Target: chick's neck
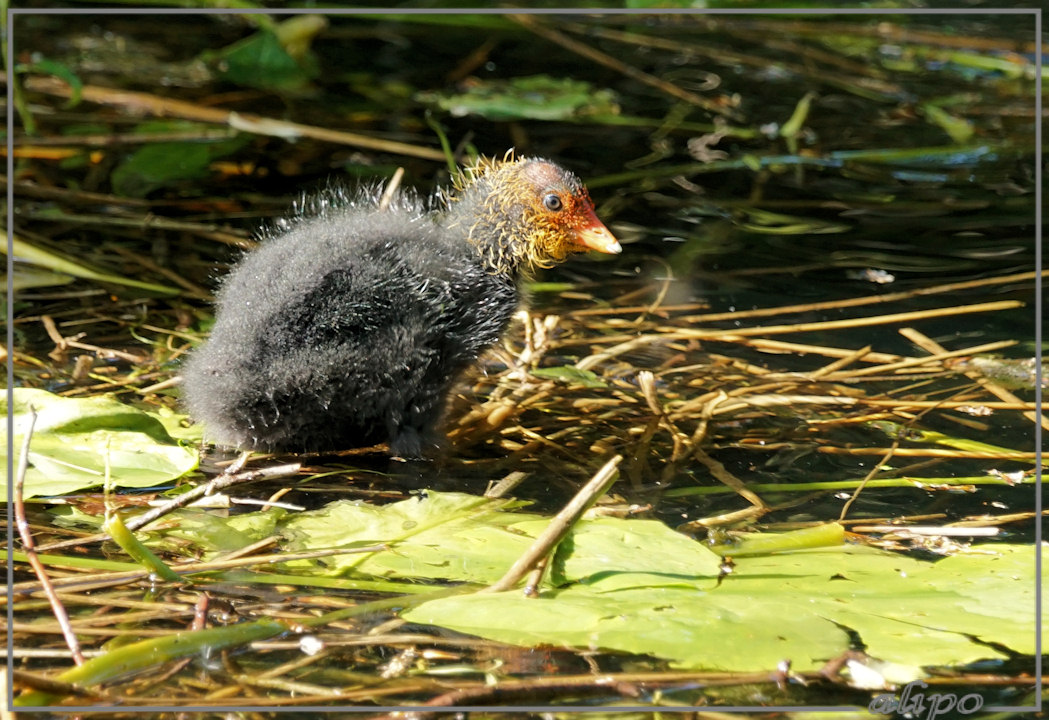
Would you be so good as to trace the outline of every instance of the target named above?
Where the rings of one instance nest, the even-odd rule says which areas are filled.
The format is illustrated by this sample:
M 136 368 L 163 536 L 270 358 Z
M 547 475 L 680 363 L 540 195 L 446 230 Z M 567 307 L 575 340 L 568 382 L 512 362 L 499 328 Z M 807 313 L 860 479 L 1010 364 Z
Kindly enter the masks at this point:
M 484 266 L 489 272 L 517 280 L 527 265 L 529 237 L 536 231 L 529 224 L 534 221 L 529 207 L 514 189 L 512 183 L 498 182 L 488 177 L 480 177 L 461 190 L 450 201 L 444 220 L 445 227 L 462 234 L 469 243 L 475 247 Z

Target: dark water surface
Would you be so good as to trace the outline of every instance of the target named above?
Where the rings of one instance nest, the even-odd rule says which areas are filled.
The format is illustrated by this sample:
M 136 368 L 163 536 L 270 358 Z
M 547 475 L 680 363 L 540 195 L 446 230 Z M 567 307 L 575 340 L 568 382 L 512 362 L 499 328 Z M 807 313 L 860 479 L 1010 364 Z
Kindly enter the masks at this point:
M 883 295 L 1033 272 L 1036 268 L 1033 19 L 1014 16 L 571 16 L 548 25 L 723 110 L 715 113 L 569 51 L 521 25 L 479 15 L 398 21 L 334 16 L 312 45 L 316 70 L 310 82 L 285 90 L 221 77 L 221 64 L 199 67 L 193 59 L 245 37 L 244 25 L 231 17 L 19 16 L 13 33 L 20 62 L 55 61 L 75 70 L 81 81 L 437 148 L 423 108 L 429 104 L 452 145 L 500 156 L 506 149 L 558 159 L 588 182 L 600 215 L 625 245 L 620 258 L 579 258 L 540 274 L 529 305 L 535 318 L 558 313 L 561 331 L 539 366 L 567 366 L 617 343 L 603 337 L 810 323 L 1013 300 L 1019 307 L 753 337 L 911 357 L 928 354 L 898 332 L 912 326 L 951 352 L 1000 340 L 1017 341 L 996 355 L 1018 361 L 1036 356 L 1034 276 L 864 305 L 705 321 L 703 316 Z M 514 416 L 520 427 L 557 440 L 520 454 L 529 436 L 512 428 L 457 445 L 440 462 L 399 465 L 377 455 L 319 463 L 316 469 L 363 468 L 301 486 L 288 499 L 317 506 L 337 497 L 397 496 L 409 488 L 432 487 L 478 493 L 513 470 L 528 474 L 513 493 L 552 513 L 613 453 L 624 453 L 624 477 L 612 491 L 620 505 L 651 505 L 647 514 L 674 526 L 748 507 L 736 494 L 693 494 L 690 489 L 719 486 L 705 465 L 683 462 L 666 472 L 672 450 L 666 432 L 641 456 L 636 432 L 651 415 L 623 403 L 612 418 L 584 408 L 619 393 L 638 399 L 638 371 L 652 370 L 667 408 L 718 389 L 731 393 L 762 382 L 762 374 L 799 373 L 793 394 L 946 400 L 974 383 L 954 368 L 900 378 L 828 382 L 807 375 L 835 359 L 815 352 L 773 351 L 732 340 L 674 338 L 650 343 L 593 367 L 606 386 L 586 390 L 559 384 L 550 402 Z M 404 183 L 427 191 L 448 181 L 444 163 L 305 139 L 294 142 L 254 135 L 222 161 L 250 164 L 248 172 L 224 174 L 213 165 L 197 178 L 161 182 L 136 205 L 49 200 L 16 184 L 16 229 L 84 260 L 163 282 L 165 277 L 112 250 L 117 245 L 207 289 L 239 251 L 192 232 L 126 229 L 47 219 L 47 212 L 165 217 L 247 231 L 284 212 L 296 195 L 329 181 L 379 180 L 404 166 Z M 981 416 L 946 410 L 893 412 L 864 420 L 871 407 L 841 409 L 787 404 L 712 417 L 702 447 L 745 483 L 780 483 L 784 490 L 759 494 L 776 509 L 759 520 L 766 528 L 837 519 L 852 490 L 791 492 L 789 484 L 862 479 L 882 456 L 824 451 L 889 447 L 894 438 L 875 419 L 1022 452 L 1035 452 L 1035 424 L 1012 409 Z M 149 299 L 128 306 L 126 292 L 77 299 L 35 288 L 15 298 L 16 350 L 44 361 L 15 368 L 18 383 L 69 391 L 71 368 L 46 360 L 51 344 L 37 317 L 79 308 L 90 318 L 88 343 L 134 350 L 146 324 L 198 335 L 208 327 L 209 304 L 201 298 Z M 502 116 L 442 111 L 434 98 L 468 93 L 491 82 L 538 74 L 578 79 L 614 92 L 619 118 L 646 118 L 627 124 L 597 113 L 551 122 L 522 117 L 521 100 L 508 100 Z M 1035 488 L 1025 485 L 936 489 L 913 487 L 866 489 L 849 509 L 848 520 L 932 515 L 931 523 L 1033 511 Z M 58 163 L 19 157 L 14 182 L 97 193 L 114 193 L 113 173 L 138 146 L 119 144 Z M 65 107 L 52 96 L 30 94 L 43 138 L 72 132 L 131 133 L 142 119 L 118 104 Z M 1034 471 L 1034 460 L 892 457 L 879 477 L 968 477 Z M 450 428 L 501 382 L 505 353 L 469 377 L 451 406 Z M 1031 542 L 1036 522 L 1031 516 L 1004 524 L 996 540 Z M 803 100 L 811 104 L 795 136 L 780 134 Z M 1010 387 L 1023 401 L 1035 400 L 1033 378 Z M 203 464 L 208 473 L 228 456 L 216 451 Z M 516 324 L 508 347 L 521 351 L 522 327 Z M 686 435 L 696 427 L 695 415 L 678 419 Z M 177 392 L 167 390 L 153 399 L 173 406 Z M 937 448 L 904 438 L 899 447 Z M 83 281 L 71 289 L 99 289 Z

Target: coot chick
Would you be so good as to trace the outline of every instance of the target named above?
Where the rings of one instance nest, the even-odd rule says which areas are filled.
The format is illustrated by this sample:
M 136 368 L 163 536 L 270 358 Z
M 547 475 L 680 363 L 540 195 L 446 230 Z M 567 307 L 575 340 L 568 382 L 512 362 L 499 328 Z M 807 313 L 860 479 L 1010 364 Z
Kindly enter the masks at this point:
M 314 199 L 299 217 L 285 221 L 235 266 L 218 291 L 216 317 L 209 341 L 191 354 L 183 370 L 183 398 L 193 418 L 204 423 L 207 439 L 223 445 L 274 451 L 329 451 L 388 442 L 392 455 L 420 458 L 440 442 L 437 426 L 447 393 L 460 373 L 502 336 L 520 302 L 519 282 L 532 268 L 547 267 L 577 251 L 621 252 L 620 245 L 598 218 L 585 187 L 575 175 L 547 159 L 509 158 L 499 161 L 484 160 L 460 173 L 453 190 L 426 203 L 411 192 L 399 191 L 382 207 L 378 191 L 351 196 L 332 190 Z

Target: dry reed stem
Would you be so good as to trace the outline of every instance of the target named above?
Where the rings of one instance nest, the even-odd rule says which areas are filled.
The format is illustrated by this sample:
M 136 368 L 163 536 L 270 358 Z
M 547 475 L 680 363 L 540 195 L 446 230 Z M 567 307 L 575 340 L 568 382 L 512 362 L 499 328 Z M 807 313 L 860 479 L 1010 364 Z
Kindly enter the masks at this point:
M 666 311 L 657 302 L 631 307 L 608 319 L 621 297 L 612 301 L 613 308 L 562 312 L 557 325 L 562 337 L 548 335 L 541 352 L 528 357 L 532 364 L 575 345 L 588 344 L 592 351 L 575 362 L 575 368 L 594 372 L 603 364 L 608 366 L 597 374 L 608 384 L 604 390 L 589 391 L 578 385 L 549 380 L 539 385 L 507 370 L 495 377 L 491 398 L 515 398 L 512 408 L 487 404 L 467 414 L 454 432 L 460 449 L 487 435 L 464 427 L 488 416 L 500 419 L 502 445 L 513 453 L 507 462 L 518 462 L 537 447 L 549 446 L 572 457 L 577 451 L 553 439 L 587 434 L 592 452 L 622 451 L 624 440 L 629 448 L 622 474 L 638 492 L 653 473 L 667 481 L 692 457 L 691 449 L 701 443 L 711 419 L 753 410 L 822 405 L 832 408 L 884 408 L 888 411 L 825 419 L 811 418 L 812 423 L 866 423 L 878 419 L 915 419 L 911 411 L 939 409 L 1029 410 L 1034 404 L 1021 402 L 982 402 L 980 397 L 912 400 L 868 396 L 853 383 L 906 380 L 903 370 L 943 373 L 942 360 L 996 350 L 1014 344 L 1010 341 L 988 343 L 925 357 L 905 357 L 861 349 L 833 348 L 749 337 L 762 332 L 784 333 L 882 324 L 976 312 L 1000 311 L 1021 305 L 1012 301 L 975 304 L 840 321 L 735 329 L 729 331 L 673 327 L 645 316 Z M 683 361 L 702 349 L 692 344 L 696 339 L 725 340 L 767 351 L 804 352 L 834 358 L 829 364 L 809 372 L 778 373 L 725 356 L 716 364 L 698 363 L 640 370 L 627 362 L 610 361 L 659 343 L 663 353 L 677 352 Z M 945 285 L 905 293 L 909 297 L 973 286 L 992 285 L 1034 277 L 1030 272 L 969 283 Z M 966 456 L 963 451 L 905 449 L 901 455 L 942 459 Z M 529 355 L 541 322 L 530 317 L 524 349 L 510 366 L 521 368 L 521 355 Z M 830 449 L 820 451 L 885 455 L 886 448 Z M 832 394 L 811 391 L 840 381 L 854 384 L 849 387 L 834 386 Z M 712 390 L 692 398 L 688 389 L 697 384 Z M 623 336 L 620 330 L 629 324 L 636 326 L 635 335 Z M 1004 459 L 1004 455 L 976 453 L 975 458 Z M 745 386 L 730 387 L 759 377 L 766 382 Z M 642 316 L 627 321 L 623 315 L 641 311 Z M 914 384 L 891 392 L 916 391 Z M 859 362 L 869 366 L 850 370 L 847 366 Z M 543 413 L 541 421 L 530 421 L 536 411 Z M 656 439 L 665 430 L 669 443 Z M 504 422 L 510 416 L 518 419 L 512 426 Z M 715 362 L 721 356 L 705 354 Z M 1025 460 L 1024 454 L 1007 456 Z
M 869 482 L 877 476 L 899 450 L 899 445 L 904 435 L 902 428 L 901 431 L 896 434 L 890 447 L 886 449 L 881 459 L 873 465 L 871 469 L 861 480 L 841 509 L 838 520 L 844 520 L 852 506 L 866 487 Z
M 814 312 L 826 310 L 836 310 L 867 305 L 901 301 L 913 298 L 1003 284 L 1021 282 L 1034 279 L 1039 273 L 1034 270 L 1013 274 L 940 285 L 906 291 L 838 300 L 799 304 L 720 313 L 712 313 L 682 317 L 682 321 L 692 323 L 747 319 L 785 314 Z M 1040 272 L 1045 277 L 1049 277 L 1049 270 Z
M 866 397 L 851 397 L 826 395 L 778 394 L 773 395 L 759 394 L 744 397 L 740 402 L 719 408 L 717 414 L 732 412 L 747 406 L 764 407 L 803 405 L 823 405 L 849 407 L 864 405 L 879 407 L 906 409 L 934 408 L 953 409 L 979 407 L 988 409 L 1019 410 L 1036 409 L 1036 403 L 1023 401 L 1016 403 L 973 400 L 967 401 L 935 401 L 900 399 L 882 399 Z
M 756 518 L 768 511 L 769 507 L 757 494 L 747 488 L 744 483 L 727 470 L 724 465 L 712 457 L 699 447 L 692 447 L 692 456 L 706 467 L 716 479 L 732 489 L 749 502 L 760 512 L 749 515 L 750 518 Z
M 130 114 L 147 114 L 159 117 L 175 117 L 232 127 L 245 132 L 288 139 L 306 138 L 408 156 L 441 161 L 445 159 L 441 151 L 400 142 L 383 140 L 359 134 L 280 120 L 253 114 L 218 109 L 190 102 L 161 97 L 150 93 L 114 89 L 93 85 L 83 85 L 78 93 L 82 100 L 121 108 Z M 75 91 L 65 82 L 55 77 L 27 76 L 23 82 L 26 90 L 66 98 L 71 98 Z M 0 73 L 0 81 L 6 82 L 6 75 Z
M 812 345 L 771 339 L 746 337 L 735 335 L 725 335 L 718 338 L 719 342 L 742 344 L 764 352 L 780 354 L 795 354 L 800 355 L 813 354 L 839 358 L 850 357 L 855 351 L 851 349 Z M 874 351 L 870 351 L 858 360 L 863 362 L 886 363 L 900 361 L 901 356 Z
M 260 565 L 271 566 L 278 563 L 300 560 L 306 560 L 347 554 L 372 553 L 389 549 L 384 545 L 374 545 L 360 548 L 346 549 L 331 549 L 290 553 L 285 552 L 242 558 L 235 558 L 202 562 L 193 562 L 174 564 L 170 566 L 173 571 L 181 575 L 187 575 L 233 569 L 248 568 Z M 124 584 L 147 578 L 150 574 L 147 569 L 126 571 L 108 571 L 100 573 L 80 575 L 62 578 L 51 581 L 52 586 L 68 591 L 57 593 L 59 597 L 80 597 L 76 595 L 67 594 L 70 589 L 78 589 L 83 592 L 109 586 Z M 40 582 L 21 582 L 11 586 L 12 596 L 32 596 L 47 591 Z M 61 561 L 52 561 L 52 567 L 62 567 Z M 167 614 L 171 615 L 172 610 L 163 610 Z
M 974 459 L 1007 460 L 1015 460 L 1029 462 L 1036 460 L 1036 452 L 1011 451 L 1001 452 L 934 449 L 936 448 L 898 448 L 892 454 L 899 457 L 969 458 Z M 825 454 L 833 454 L 862 456 L 883 455 L 887 452 L 888 448 L 864 447 L 850 447 L 818 446 L 815 451 Z
M 869 344 L 849 354 L 842 357 L 808 374 L 808 378 L 812 380 L 823 378 L 837 374 L 851 375 L 853 373 L 837 373 L 842 369 L 860 360 L 870 352 L 872 348 Z
M 379 210 L 386 210 L 396 194 L 404 175 L 404 170 L 403 166 L 399 166 L 394 173 L 391 179 L 389 180 L 384 189 L 378 205 Z
M 745 336 L 796 333 L 867 327 L 875 325 L 890 324 L 942 317 L 952 317 L 963 314 L 999 311 L 1024 307 L 1022 301 L 1004 300 L 926 310 L 902 312 L 868 317 L 840 320 L 811 322 L 781 325 L 765 326 L 728 330 L 693 330 L 662 326 L 654 329 L 661 333 L 666 333 L 666 337 L 678 338 L 715 339 L 721 335 Z
M 661 325 L 651 328 L 652 333 L 643 335 L 622 335 L 600 338 L 601 342 L 617 342 L 615 346 L 578 361 L 575 366 L 580 369 L 590 369 L 604 361 L 649 344 L 690 339 L 718 341 L 725 337 L 733 341 L 747 336 L 812 332 L 856 328 L 972 313 L 991 312 L 1022 307 L 1023 302 L 1006 300 L 918 311 L 914 311 L 851 319 L 729 329 L 695 329 Z M 594 345 L 597 341 L 588 337 L 585 341 L 565 342 L 561 345 L 588 343 Z
M 594 36 L 617 41 L 631 47 L 647 47 L 670 51 L 688 57 L 696 55 L 705 56 L 716 62 L 746 65 L 764 70 L 768 65 L 768 59 L 758 55 L 752 55 L 728 49 L 723 43 L 709 47 L 693 42 L 687 43 L 669 38 L 618 30 L 607 27 L 586 28 L 586 31 Z M 777 66 L 788 72 L 848 90 L 854 85 L 861 84 L 866 88 L 890 96 L 897 96 L 903 91 L 899 85 L 874 78 L 864 78 L 858 79 L 851 75 L 841 75 L 829 72 L 823 67 L 815 67 L 810 63 L 797 63 L 778 61 Z
M 699 530 L 751 522 L 767 513 L 770 509 L 756 505 L 751 507 L 691 521 L 680 526 L 680 530 L 686 532 L 695 532 Z
M 64 212 L 60 214 L 45 214 L 39 217 L 30 215 L 30 219 L 88 226 L 99 226 L 111 229 L 124 229 L 133 238 L 152 230 L 164 230 L 189 233 L 202 238 L 241 248 L 248 249 L 257 245 L 247 232 L 211 223 L 203 223 L 161 216 L 149 213 L 138 216 L 127 216 L 99 215 Z M 126 202 L 126 198 L 113 195 L 102 197 L 98 204 L 108 205 Z M 24 183 L 15 186 L 20 194 L 23 189 Z M 27 236 L 34 237 L 29 233 L 22 233 Z M 120 248 L 114 244 L 108 247 Z

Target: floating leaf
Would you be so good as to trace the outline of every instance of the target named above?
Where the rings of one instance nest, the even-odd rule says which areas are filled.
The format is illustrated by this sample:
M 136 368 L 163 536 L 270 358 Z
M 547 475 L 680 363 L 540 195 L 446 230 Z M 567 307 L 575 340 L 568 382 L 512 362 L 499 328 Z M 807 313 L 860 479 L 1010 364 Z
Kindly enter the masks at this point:
M 510 562 L 526 550 L 532 540 L 528 535 L 508 529 L 510 525 L 536 516 L 499 512 L 509 501 L 494 501 L 462 494 L 429 492 L 425 499 L 415 498 L 380 507 L 348 501 L 332 503 L 320 510 L 297 514 L 283 527 L 288 549 L 296 551 L 338 547 L 355 547 L 381 543 L 391 544 L 392 551 L 365 556 L 345 555 L 326 558 L 320 561 L 336 571 L 354 571 L 385 577 L 391 576 L 493 582 L 504 573 Z
M 537 368 L 532 370 L 530 374 L 542 378 L 560 380 L 569 384 L 581 385 L 585 387 L 606 387 L 606 383 L 592 371 L 569 365 L 547 368 Z
M 954 116 L 934 104 L 926 103 L 921 108 L 927 120 L 944 130 L 955 143 L 965 143 L 971 139 L 975 131 L 972 123 L 965 119 Z
M 709 548 L 653 520 L 599 518 L 580 521 L 556 550 L 539 598 L 526 598 L 519 592 L 461 594 L 428 601 L 401 614 L 405 619 L 523 646 L 547 645 L 595 648 L 655 656 L 683 668 L 741 671 L 769 670 L 788 658 L 796 670 L 813 670 L 853 647 L 857 637 L 876 659 L 899 666 L 904 676 L 922 666 L 949 666 L 1036 652 L 1034 547 L 992 544 L 933 563 L 871 547 L 843 545 L 840 525 L 830 524 L 811 538 L 812 530 L 775 536 L 766 545 L 779 550 L 805 542 L 838 542 L 836 546 L 736 557 L 733 572 L 719 578 L 722 559 Z M 549 523 L 548 517 L 512 511 L 518 504 L 460 494 L 434 492 L 382 507 L 344 501 L 277 521 L 288 551 L 385 546 L 383 550 L 287 562 L 287 568 L 301 576 L 335 573 L 356 580 L 369 577 L 488 584 L 501 577 Z M 759 540 L 751 536 L 749 550 L 758 550 Z
M 114 191 L 118 194 L 129 197 L 144 197 L 154 190 L 181 181 L 196 179 L 206 175 L 213 160 L 230 155 L 250 140 L 247 135 L 214 142 L 159 142 L 144 146 L 135 152 L 123 163 L 113 170 L 111 180 Z
M 316 35 L 327 26 L 327 21 L 320 15 L 305 15 L 288 19 L 273 29 L 265 29 L 216 53 L 206 53 L 203 59 L 215 67 L 219 76 L 229 82 L 270 90 L 291 90 L 305 86 L 317 73 L 316 64 L 308 46 Z
M 545 75 L 535 75 L 507 80 L 473 81 L 465 92 L 455 94 L 421 93 L 419 99 L 433 104 L 455 117 L 475 115 L 492 120 L 513 120 L 524 119 L 547 120 L 568 120 L 590 115 L 616 115 L 619 110 L 612 90 L 595 90 L 590 83 L 569 78 L 555 78 Z
M 165 519 L 172 525 L 161 532 L 151 531 L 144 541 L 151 547 L 176 553 L 182 553 L 187 542 L 192 543 L 202 558 L 209 558 L 218 553 L 227 553 L 243 548 L 272 535 L 277 522 L 287 511 L 281 508 L 272 508 L 262 511 L 231 516 L 198 508 L 191 507 L 168 514 Z
M 178 289 L 168 286 L 144 282 L 94 269 L 54 252 L 39 247 L 25 241 L 17 236 L 11 238 L 11 247 L 16 262 L 25 262 L 51 270 L 57 273 L 64 273 L 77 277 L 126 286 L 158 293 L 173 295 L 182 292 Z M 8 246 L 4 245 L 0 250 L 6 254 Z
M 151 414 L 106 397 L 64 398 L 40 389 L 15 388 L 12 408 L 15 452 L 19 452 L 29 423 L 30 405 L 38 412 L 29 451 L 29 467 L 25 476 L 24 497 L 57 495 L 102 484 L 108 467 L 111 481 L 117 487 L 148 487 L 173 480 L 196 468 L 199 459 L 195 450 L 181 445 L 168 434 L 160 420 Z M 0 402 L 0 409 L 7 414 L 7 401 L 5 396 Z M 6 460 L 6 425 L 3 432 L 4 449 L 0 451 Z
M 699 570 L 693 577 L 660 572 L 667 558 L 639 547 L 636 563 L 649 563 L 643 573 L 609 571 L 604 577 L 543 593 L 539 599 L 525 598 L 520 591 L 450 597 L 429 602 L 402 614 L 409 621 L 436 625 L 498 641 L 524 645 L 554 644 L 648 654 L 667 659 L 676 667 L 712 670 L 750 671 L 769 670 L 788 658 L 795 670 L 813 670 L 852 647 L 847 629 L 855 632 L 875 658 L 903 665 L 958 665 L 988 658 L 1004 658 L 1009 651 L 1025 654 L 1035 653 L 1033 548 L 1026 546 L 993 547 L 993 559 L 981 568 L 967 555 L 934 564 L 868 548 L 842 547 L 742 559 L 720 585 Z M 1000 564 L 993 583 L 981 583 L 995 560 Z
M 67 285 L 75 281 L 74 277 L 70 275 L 16 264 L 10 276 L 0 280 L 0 289 L 6 290 L 10 281 L 16 292 L 37 287 L 47 287 Z

